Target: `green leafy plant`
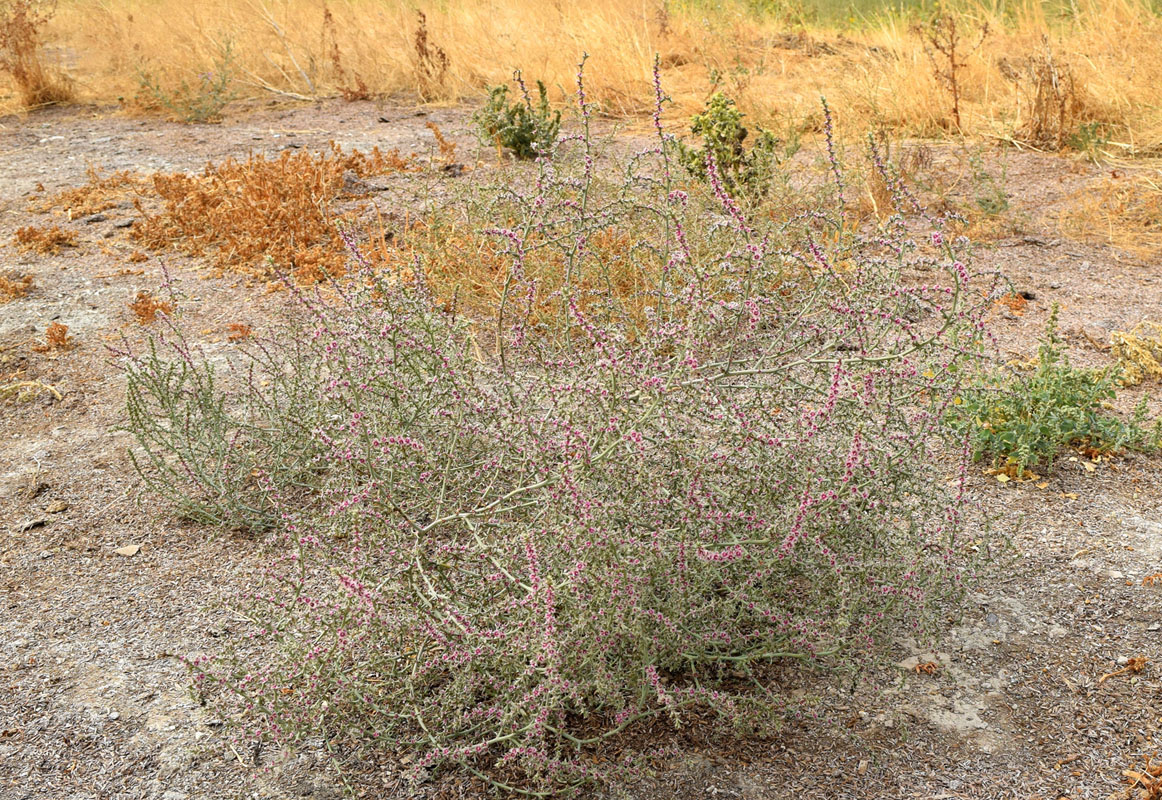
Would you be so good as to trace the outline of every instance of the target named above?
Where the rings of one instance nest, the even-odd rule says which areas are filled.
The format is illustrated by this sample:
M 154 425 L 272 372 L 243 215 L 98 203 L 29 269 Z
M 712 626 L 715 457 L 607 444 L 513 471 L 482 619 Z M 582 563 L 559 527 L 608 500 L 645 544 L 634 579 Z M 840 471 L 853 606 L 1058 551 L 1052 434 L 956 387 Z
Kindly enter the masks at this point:
M 760 128 L 752 146 L 748 150 L 744 144 L 750 133 L 741 121 L 745 116 L 737 107 L 734 100 L 719 92 L 712 96 L 703 112 L 691 118 L 691 132 L 701 138 L 702 147 L 693 147 L 679 142 L 678 156 L 681 163 L 692 176 L 707 178 L 707 156 L 712 158 L 726 188 L 732 195 L 742 192 L 761 194 L 770 189 L 772 169 L 799 149 L 798 136 L 792 136 L 787 142 L 770 131 Z
M 1091 160 L 1096 162 L 1101 149 L 1110 143 L 1110 139 L 1106 127 L 1102 122 L 1095 121 L 1081 123 L 1075 131 L 1067 137 L 1066 144 L 1071 148 L 1087 155 Z
M 1116 365 L 1099 370 L 1074 368 L 1063 351 L 1057 329 L 1058 307 L 1054 305 L 1039 347 L 1036 364 L 1029 373 L 1000 372 L 988 376 L 960 396 L 949 420 L 956 429 L 968 430 L 975 459 L 991 456 L 994 467 L 1013 469 L 1018 477 L 1039 464 L 1049 465 L 1057 455 L 1070 446 L 1081 446 L 1097 452 L 1108 452 L 1126 448 L 1156 449 L 1162 438 L 1162 419 L 1150 431 L 1142 427 L 1147 411 L 1142 403 L 1127 422 L 1105 411 L 1104 404 L 1115 399 L 1121 368 Z
M 522 99 L 509 103 L 508 85 L 491 86 L 486 105 L 472 116 L 480 139 L 486 145 L 495 144 L 511 151 L 519 159 L 531 159 L 549 150 L 555 141 L 560 128 L 561 114 L 559 110 L 553 110 L 548 101 L 546 88 L 542 81 L 537 80 L 538 99 L 535 105 L 518 71 L 513 75 L 520 88 Z
M 409 759 L 412 781 L 445 769 L 490 783 L 500 796 L 580 792 L 630 776 L 633 760 L 605 766 L 599 759 L 649 727 L 705 717 L 741 733 L 776 730 L 788 701 L 781 678 L 792 662 L 845 672 L 879 658 L 900 633 L 923 638 L 937 632 L 973 575 L 975 557 L 963 545 L 963 484 L 930 467 L 938 456 L 963 480 L 967 454 L 949 444 L 943 409 L 962 390 L 981 349 L 994 278 L 971 273 L 959 257 L 967 243 L 934 235 L 942 255 L 917 251 L 914 229 L 900 224 L 862 230 L 844 204 L 826 202 L 791 223 L 740 208 L 711 167 L 704 185 L 680 181 L 661 125 L 656 146 L 612 165 L 592 139 L 583 85 L 578 85 L 580 134 L 557 144 L 527 183 L 499 174 L 471 205 L 466 220 L 495 242 L 503 285 L 491 309 L 467 316 L 433 297 L 429 258 L 417 254 L 407 276 L 378 268 L 352 234 L 345 239 L 360 270 L 356 278 L 309 294 L 286 282 L 301 311 L 265 338 L 197 350 L 174 334 L 150 349 L 124 353 L 131 430 L 146 485 L 183 503 L 196 498 L 207 520 L 253 527 L 265 520 L 274 563 L 233 607 L 245 625 L 216 653 L 187 658 L 198 691 L 243 740 L 292 748 L 323 738 L 338 757 Z M 844 183 L 832 146 L 812 183 Z M 911 278 L 922 265 L 928 285 Z M 818 237 L 821 222 L 837 235 Z
M 184 79 L 171 88 L 164 87 L 155 75 L 144 69 L 139 70 L 138 77 L 139 87 L 138 100 L 144 107 L 163 110 L 178 121 L 188 123 L 203 123 L 220 121 L 224 107 L 238 96 L 233 89 L 233 59 L 231 46 L 227 44 L 223 48 L 212 69 L 197 76 L 197 81 L 192 83 Z

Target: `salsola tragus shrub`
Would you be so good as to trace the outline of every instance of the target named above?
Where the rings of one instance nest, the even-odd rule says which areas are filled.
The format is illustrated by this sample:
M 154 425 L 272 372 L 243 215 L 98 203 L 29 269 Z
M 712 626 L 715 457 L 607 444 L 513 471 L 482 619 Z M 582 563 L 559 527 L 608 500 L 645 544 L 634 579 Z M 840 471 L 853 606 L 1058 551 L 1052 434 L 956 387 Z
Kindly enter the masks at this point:
M 140 442 L 164 462 L 195 433 L 167 423 L 165 394 L 206 394 L 194 404 L 218 416 L 216 466 L 238 455 L 237 492 L 251 469 L 278 518 L 279 561 L 241 605 L 252 624 L 233 652 L 191 659 L 199 691 L 235 705 L 238 736 L 286 743 L 326 740 L 331 751 L 409 753 L 412 770 L 459 769 L 512 788 L 550 792 L 602 777 L 589 756 L 614 736 L 655 718 L 677 721 L 694 708 L 746 729 L 775 723 L 782 700 L 771 667 L 795 661 L 837 669 L 860 663 L 890 636 L 928 632 L 962 588 L 967 555 L 962 536 L 966 449 L 963 437 L 948 442 L 942 420 L 982 342 L 982 311 L 990 301 L 934 221 L 919 249 L 902 213 L 863 236 L 847 221 L 839 164 L 821 191 L 820 211 L 778 223 L 745 217 L 726 191 L 711 154 L 705 196 L 680 189 L 668 135 L 632 159 L 617 181 L 598 174 L 583 88 L 579 87 L 581 133 L 563 137 L 529 182 L 498 189 L 493 213 L 512 223 L 487 230 L 507 247 L 507 270 L 493 319 L 464 319 L 432 300 L 418 267 L 411 281 L 365 269 L 360 280 L 300 295 L 302 327 L 256 349 L 230 394 L 183 376 L 215 369 L 188 356 L 168 383 L 149 377 L 166 366 L 160 350 L 129 360 L 129 390 Z M 625 233 L 641 282 L 620 288 L 591 277 L 606 267 L 590 242 L 609 229 Z M 567 276 L 549 298 L 539 298 L 538 278 L 548 264 Z M 193 474 L 181 490 L 213 499 L 221 484 L 204 488 Z M 904 187 L 884 173 L 900 204 L 910 203 Z M 290 452 L 309 461 L 296 473 L 283 463 Z M 641 303 L 641 313 L 624 312 L 628 293 Z

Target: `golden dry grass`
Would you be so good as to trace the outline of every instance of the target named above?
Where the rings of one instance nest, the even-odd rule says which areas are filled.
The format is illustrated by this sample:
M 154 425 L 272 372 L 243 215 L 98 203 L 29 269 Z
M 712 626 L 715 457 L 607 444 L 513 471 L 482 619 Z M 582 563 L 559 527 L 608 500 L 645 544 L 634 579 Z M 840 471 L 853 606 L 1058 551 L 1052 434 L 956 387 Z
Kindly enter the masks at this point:
M 1077 239 L 1104 242 L 1131 253 L 1146 261 L 1155 261 L 1162 257 L 1162 169 L 1114 170 L 1073 195 L 1060 217 L 1059 226 L 1063 233 Z
M 0 0 L 0 72 L 6 75 L 15 87 L 21 107 L 32 108 L 70 101 L 74 97 L 71 82 L 56 66 L 46 62 L 41 40 L 43 32 L 55 9 L 55 3 L 50 0 Z
M 81 93 L 89 99 L 133 98 L 142 72 L 193 82 L 220 61 L 228 48 L 240 91 L 294 97 L 409 92 L 434 102 L 480 97 L 483 86 L 508 80 L 514 67 L 553 86 L 558 102 L 573 91 L 576 63 L 583 51 L 593 54 L 587 78 L 589 96 L 611 114 L 632 115 L 647 111 L 651 102 L 651 68 L 655 53 L 661 56 L 665 86 L 676 102 L 669 113 L 683 119 L 699 108 L 715 85 L 733 96 L 759 122 L 817 126 L 819 94 L 826 94 L 852 129 L 882 126 L 915 135 L 942 135 L 953 128 L 949 98 L 911 18 L 890 14 L 845 31 L 823 26 L 804 28 L 779 15 L 757 15 L 741 2 L 675 4 L 654 0 L 591 0 L 585 3 L 530 3 L 513 0 L 459 0 L 455 3 L 422 5 L 423 25 L 414 3 L 401 0 L 320 2 L 303 0 L 212 0 L 191 4 L 176 0 L 76 0 L 62 7 L 48 28 L 54 45 L 76 54 L 71 67 Z M 1071 85 L 1070 120 L 1107 124 L 1118 150 L 1140 152 L 1162 147 L 1162 106 L 1156 100 L 1162 82 L 1162 59 L 1156 58 L 1162 23 L 1143 0 L 1075 0 L 1069 18 L 1049 20 L 1039 2 L 1002 14 L 987 5 L 968 6 L 959 19 L 967 43 L 985 23 L 990 31 L 976 51 L 966 44 L 958 79 L 963 132 L 1017 138 L 1034 128 L 1048 98 L 1036 79 L 1046 52 Z

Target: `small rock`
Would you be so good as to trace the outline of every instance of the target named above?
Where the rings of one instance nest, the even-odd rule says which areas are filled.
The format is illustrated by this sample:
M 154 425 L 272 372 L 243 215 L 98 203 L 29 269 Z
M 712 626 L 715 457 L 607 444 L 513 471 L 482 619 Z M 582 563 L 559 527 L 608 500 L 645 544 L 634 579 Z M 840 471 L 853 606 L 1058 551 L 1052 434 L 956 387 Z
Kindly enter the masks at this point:
M 105 221 L 109 218 L 105 214 L 99 213 L 95 213 L 82 218 L 82 222 L 88 224 L 92 224 Z
M 123 229 L 131 227 L 135 224 L 135 218 L 128 218 L 114 222 L 113 227 L 119 229 Z
M 1055 624 L 1048 629 L 1048 636 L 1053 639 L 1064 637 L 1068 633 L 1067 629 L 1059 625 Z
M 140 549 L 140 545 L 133 544 L 118 548 L 113 552 L 126 557 L 130 557 L 136 555 Z
M 1118 666 L 1124 666 L 1128 664 L 1129 660 L 1127 656 L 1123 656 L 1118 658 L 1116 662 Z
M 120 715 L 118 711 L 113 711 L 108 715 L 108 719 L 115 721 L 119 719 Z
M 65 501 L 61 500 L 57 500 L 49 504 L 45 509 L 45 513 L 50 514 L 54 514 L 62 512 L 68 509 L 70 505 Z
M 861 776 L 865 775 L 869 766 L 869 762 L 865 759 L 858 762 L 857 771 L 856 769 L 857 774 Z
M 49 522 L 46 518 L 38 518 L 25 521 L 18 526 L 17 531 L 19 533 L 23 533 L 45 525 Z
M 162 800 L 188 800 L 189 794 L 175 790 L 168 790 L 162 794 Z
M 1060 289 L 1061 287 L 1061 283 L 1059 282 L 1053 281 L 1055 282 L 1050 282 L 1048 285 L 1050 289 Z
M 1162 622 L 1157 622 L 1157 621 L 1148 625 L 1146 629 L 1147 631 L 1154 632 L 1162 630 Z
M 365 194 L 368 190 L 368 186 L 366 182 L 359 178 L 356 172 L 352 169 L 346 169 L 342 175 L 343 191 L 349 194 Z

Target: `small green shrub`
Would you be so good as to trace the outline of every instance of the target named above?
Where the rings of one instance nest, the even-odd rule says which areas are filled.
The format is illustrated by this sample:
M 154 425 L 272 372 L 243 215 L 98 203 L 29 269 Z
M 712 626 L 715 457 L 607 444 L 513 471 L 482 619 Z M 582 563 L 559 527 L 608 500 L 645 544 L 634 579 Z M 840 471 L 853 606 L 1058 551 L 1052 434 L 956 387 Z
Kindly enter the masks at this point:
M 542 81 L 537 80 L 538 100 L 535 105 L 524 84 L 518 71 L 513 77 L 521 88 L 522 99 L 512 103 L 508 102 L 508 85 L 490 87 L 488 100 L 483 108 L 472 115 L 480 140 L 487 145 L 496 144 L 513 152 L 518 159 L 531 159 L 549 151 L 555 141 L 560 128 L 561 114 L 559 110 L 554 111 L 548 102 L 546 88 Z
M 224 107 L 238 96 L 232 88 L 233 80 L 232 53 L 231 47 L 227 45 L 223 49 L 212 70 L 199 74 L 195 84 L 183 79 L 173 88 L 165 88 L 155 75 L 143 69 L 138 72 L 139 87 L 138 102 L 148 108 L 162 109 L 178 121 L 186 123 L 204 123 L 220 121 Z
M 702 139 L 702 147 L 692 147 L 680 142 L 678 154 L 681 163 L 692 176 L 707 178 L 707 156 L 711 155 L 727 191 L 734 195 L 742 192 L 762 194 L 769 190 L 773 168 L 798 150 L 799 142 L 797 136 L 785 141 L 768 130 L 758 128 L 758 135 L 749 150 L 744 145 L 750 131 L 742 125 L 743 113 L 738 110 L 734 100 L 721 93 L 714 93 L 703 113 L 692 116 L 691 131 Z
M 1056 455 L 1071 446 L 1085 446 L 1101 453 L 1129 447 L 1148 449 L 1157 448 L 1162 438 L 1162 419 L 1150 431 L 1142 428 L 1146 413 L 1145 404 L 1139 405 L 1131 419 L 1124 421 L 1106 412 L 1102 403 L 1114 400 L 1121 369 L 1116 365 L 1099 370 L 1073 368 L 1063 350 L 1057 331 L 1058 308 L 1055 304 L 1040 345 L 1035 368 L 1028 374 L 996 373 L 980 381 L 960 397 L 950 419 L 953 426 L 961 430 L 968 429 L 975 459 L 991 456 L 994 467 L 1012 467 L 1018 477 L 1034 466 L 1051 464 Z
M 1092 160 L 1096 162 L 1102 148 L 1109 144 L 1110 137 L 1105 125 L 1101 121 L 1082 122 L 1075 131 L 1067 137 L 1066 144 L 1071 148 L 1086 155 Z

